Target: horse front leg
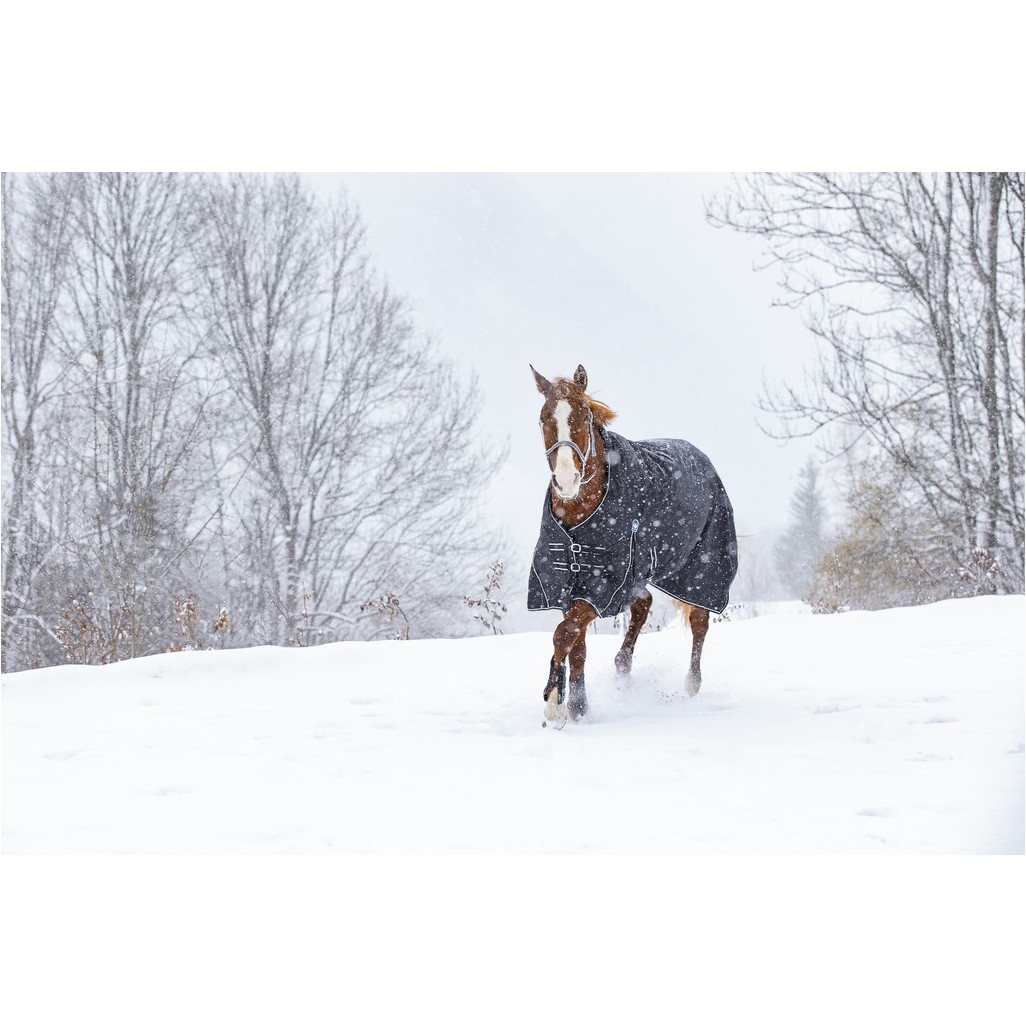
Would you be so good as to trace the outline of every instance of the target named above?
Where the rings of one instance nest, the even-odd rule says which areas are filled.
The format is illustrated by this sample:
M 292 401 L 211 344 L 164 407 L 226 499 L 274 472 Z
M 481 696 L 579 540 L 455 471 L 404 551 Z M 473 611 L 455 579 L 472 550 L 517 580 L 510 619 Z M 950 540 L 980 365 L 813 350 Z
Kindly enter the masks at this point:
M 630 605 L 630 619 L 623 643 L 614 660 L 617 672 L 621 678 L 629 676 L 632 667 L 634 648 L 639 635 L 649 615 L 653 602 L 653 595 L 647 589 Z
M 553 654 L 550 666 L 550 673 L 543 696 L 546 702 L 546 719 L 555 719 L 560 717 L 559 707 L 565 702 L 566 712 L 575 720 L 581 719 L 587 711 L 587 701 L 584 676 L 586 653 L 586 631 L 597 615 L 593 607 L 585 601 L 575 601 L 553 634 Z M 564 664 L 569 659 L 570 682 L 569 689 L 565 689 L 566 670 Z
M 689 696 L 696 696 L 701 686 L 701 658 L 702 650 L 709 625 L 709 611 L 698 607 L 690 607 L 689 622 L 693 638 L 691 659 L 688 673 L 686 679 L 686 689 Z

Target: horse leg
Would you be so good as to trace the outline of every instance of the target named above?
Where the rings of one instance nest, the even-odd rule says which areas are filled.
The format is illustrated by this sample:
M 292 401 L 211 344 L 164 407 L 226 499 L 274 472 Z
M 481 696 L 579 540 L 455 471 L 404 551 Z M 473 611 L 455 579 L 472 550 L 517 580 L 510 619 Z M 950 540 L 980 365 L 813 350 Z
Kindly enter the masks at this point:
M 642 629 L 647 619 L 653 603 L 653 596 L 647 589 L 630 605 L 630 620 L 622 646 L 614 660 L 618 676 L 623 677 L 629 676 L 631 671 L 635 644 Z
M 549 706 L 555 704 L 565 673 L 563 663 L 569 657 L 570 682 L 566 699 L 567 711 L 574 720 L 582 719 L 588 709 L 584 677 L 584 668 L 586 656 L 586 631 L 597 615 L 593 607 L 588 603 L 579 600 L 574 602 L 553 634 L 553 654 L 550 666 L 550 675 L 543 696 Z
M 701 685 L 701 671 L 700 664 L 702 650 L 709 625 L 709 611 L 698 607 L 690 607 L 689 620 L 693 641 L 690 665 L 686 680 L 686 687 L 689 697 L 697 694 Z

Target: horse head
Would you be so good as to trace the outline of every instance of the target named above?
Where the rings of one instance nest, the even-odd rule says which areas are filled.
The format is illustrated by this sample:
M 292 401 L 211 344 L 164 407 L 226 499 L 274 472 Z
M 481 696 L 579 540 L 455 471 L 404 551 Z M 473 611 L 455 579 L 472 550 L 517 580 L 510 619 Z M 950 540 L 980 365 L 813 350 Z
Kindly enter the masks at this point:
M 588 377 L 584 367 L 579 365 L 572 379 L 558 377 L 551 382 L 531 367 L 539 391 L 544 399 L 539 421 L 542 431 L 546 455 L 552 475 L 552 486 L 558 498 L 570 504 L 577 499 L 583 485 L 595 479 L 601 468 L 596 447 L 596 431 L 614 418 L 613 411 L 587 394 Z

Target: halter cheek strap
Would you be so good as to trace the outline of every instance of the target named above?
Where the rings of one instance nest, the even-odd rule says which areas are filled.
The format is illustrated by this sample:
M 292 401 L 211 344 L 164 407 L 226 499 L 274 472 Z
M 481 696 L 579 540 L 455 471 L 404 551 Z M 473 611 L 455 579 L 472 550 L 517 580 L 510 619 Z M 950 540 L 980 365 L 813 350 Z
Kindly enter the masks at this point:
M 588 477 L 583 477 L 587 467 L 587 463 L 594 450 L 593 413 L 589 411 L 589 445 L 587 453 L 582 452 L 579 446 L 571 440 L 558 441 L 544 452 L 547 460 L 554 452 L 563 446 L 567 446 L 580 460 L 582 465 L 582 484 L 589 482 L 594 478 L 598 468 Z

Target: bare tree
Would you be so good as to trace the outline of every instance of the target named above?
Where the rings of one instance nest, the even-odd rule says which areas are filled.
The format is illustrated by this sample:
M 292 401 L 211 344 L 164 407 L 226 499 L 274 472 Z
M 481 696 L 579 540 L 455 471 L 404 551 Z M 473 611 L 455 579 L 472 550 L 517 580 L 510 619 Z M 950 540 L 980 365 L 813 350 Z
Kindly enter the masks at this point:
M 202 380 L 197 359 L 198 340 L 188 324 L 189 242 L 195 224 L 191 175 L 113 174 L 74 175 L 72 212 L 75 234 L 71 278 L 62 332 L 63 368 L 71 405 L 62 474 L 78 483 L 77 515 L 69 504 L 64 550 L 64 606 L 73 605 L 78 617 L 95 617 L 98 642 L 96 657 L 103 661 L 154 650 L 170 625 L 174 595 L 185 587 L 192 572 L 180 573 L 191 541 L 210 512 L 200 510 L 197 499 L 203 476 L 198 460 L 211 388 Z
M 268 641 L 279 641 L 302 602 L 307 602 L 306 629 L 328 638 L 380 632 L 380 620 L 361 609 L 376 593 L 393 592 L 421 631 L 438 629 L 442 613 L 459 602 L 453 556 L 465 552 L 468 572 L 481 555 L 481 536 L 455 489 L 477 462 L 473 425 L 479 406 L 472 386 L 462 386 L 431 345 L 417 338 L 404 305 L 370 270 L 361 220 L 343 200 L 323 209 L 295 176 L 257 177 L 233 174 L 226 182 L 208 181 L 203 211 L 206 226 L 200 247 L 212 352 L 238 403 L 229 444 L 237 462 L 253 458 L 256 472 L 238 493 L 235 508 L 243 545 L 233 560 L 236 578 L 248 592 L 248 618 Z
M 57 410 L 64 388 L 54 355 L 59 301 L 66 283 L 72 234 L 70 181 L 64 176 L 18 176 L 2 175 L 2 331 L 3 499 L 3 588 L 2 611 L 3 639 L 0 652 L 4 670 L 8 668 L 13 648 L 19 652 L 14 665 L 28 665 L 39 659 L 53 639 L 35 608 L 37 579 L 52 555 L 54 545 L 52 508 L 46 497 L 48 451 L 56 445 Z
M 341 196 L 332 205 L 316 201 L 295 176 L 137 174 L 9 175 L 3 178 L 3 657 L 5 670 L 69 660 L 101 662 L 196 644 L 299 643 L 387 635 L 388 625 L 372 608 L 375 596 L 393 595 L 414 636 L 469 628 L 462 596 L 495 555 L 494 540 L 467 499 L 467 482 L 494 471 L 503 453 L 486 454 L 477 425 L 480 397 L 414 328 L 405 304 L 371 269 L 362 222 Z
M 763 240 L 770 263 L 780 267 L 784 301 L 805 310 L 807 324 L 821 342 L 819 362 L 802 386 L 794 383 L 765 395 L 762 408 L 778 417 L 785 437 L 824 431 L 834 452 L 881 464 L 884 478 L 894 479 L 948 539 L 944 580 L 933 597 L 947 593 L 974 552 L 988 551 L 1002 570 L 989 578 L 991 589 L 1022 590 L 1024 517 L 1023 506 L 1023 174 L 805 174 L 750 175 L 707 212 L 713 224 L 732 227 Z

